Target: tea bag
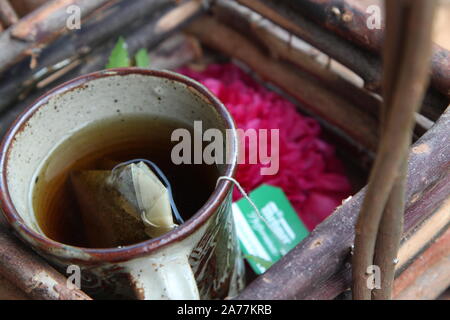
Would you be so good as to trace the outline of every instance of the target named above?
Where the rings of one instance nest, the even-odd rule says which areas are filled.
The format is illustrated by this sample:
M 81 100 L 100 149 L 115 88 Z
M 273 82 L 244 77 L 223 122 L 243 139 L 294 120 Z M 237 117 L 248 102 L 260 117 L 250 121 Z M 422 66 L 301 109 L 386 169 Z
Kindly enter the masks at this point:
M 177 226 L 173 220 L 169 191 L 160 180 L 144 162 L 117 165 L 113 170 L 93 170 L 79 171 L 72 173 L 71 180 L 81 211 L 87 237 L 91 245 L 100 246 L 113 246 L 129 244 L 160 236 L 168 232 Z
M 146 164 L 139 162 L 138 164 L 133 163 L 113 170 L 108 182 L 110 186 L 119 192 L 123 196 L 117 199 L 126 211 L 137 219 L 141 219 L 146 226 L 145 231 L 151 237 L 157 237 L 162 235 L 173 229 L 176 225 L 173 220 L 168 190 Z

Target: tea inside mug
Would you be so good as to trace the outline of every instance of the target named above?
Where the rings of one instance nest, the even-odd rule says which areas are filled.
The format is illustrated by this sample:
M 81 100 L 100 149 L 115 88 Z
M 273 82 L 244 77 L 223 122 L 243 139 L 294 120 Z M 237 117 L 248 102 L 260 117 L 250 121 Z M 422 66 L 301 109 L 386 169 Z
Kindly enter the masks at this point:
M 171 159 L 171 151 L 176 142 L 171 142 L 171 134 L 176 129 L 183 128 L 192 132 L 192 128 L 179 121 L 161 117 L 144 116 L 121 116 L 102 120 L 91 124 L 72 135 L 52 151 L 37 174 L 33 188 L 33 207 L 39 227 L 46 236 L 58 242 L 83 247 L 100 248 L 121 246 L 143 241 L 150 238 L 143 225 L 126 215 L 120 214 L 120 227 L 118 233 L 122 232 L 124 236 L 118 234 L 111 236 L 111 223 L 118 223 L 117 213 L 114 221 L 98 222 L 102 220 L 85 219 L 88 215 L 99 214 L 109 218 L 117 208 L 111 207 L 114 196 L 110 193 L 101 192 L 98 186 L 102 184 L 113 168 L 122 163 L 135 159 L 148 159 L 157 165 L 170 182 L 174 201 L 182 217 L 185 221 L 195 214 L 206 202 L 214 190 L 219 173 L 216 165 L 196 164 L 188 164 L 174 165 Z M 86 210 L 86 204 L 80 195 L 94 195 L 96 205 Z M 96 233 L 99 237 L 91 236 Z

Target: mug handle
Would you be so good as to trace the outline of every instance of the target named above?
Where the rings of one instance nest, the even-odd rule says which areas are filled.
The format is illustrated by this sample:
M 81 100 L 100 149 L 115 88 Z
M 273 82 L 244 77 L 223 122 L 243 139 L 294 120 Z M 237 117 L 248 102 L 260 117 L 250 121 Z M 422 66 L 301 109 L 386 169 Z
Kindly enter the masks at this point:
M 134 262 L 128 266 L 128 273 L 131 275 L 132 285 L 138 299 L 147 300 L 197 300 L 200 298 L 196 281 L 192 270 L 188 260 L 188 255 L 184 252 L 173 253 L 168 256 L 161 255 L 157 257 L 142 258 Z

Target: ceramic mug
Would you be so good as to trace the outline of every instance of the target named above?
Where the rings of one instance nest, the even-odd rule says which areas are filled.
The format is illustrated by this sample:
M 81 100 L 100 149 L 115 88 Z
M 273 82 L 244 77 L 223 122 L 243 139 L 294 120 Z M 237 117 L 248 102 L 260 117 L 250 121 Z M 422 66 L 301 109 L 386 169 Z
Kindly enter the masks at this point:
M 224 132 L 228 129 L 235 133 L 226 147 L 230 150 L 226 164 L 217 164 L 220 175 L 233 177 L 237 160 L 237 144 L 234 122 L 225 107 L 202 85 L 184 76 L 168 71 L 157 71 L 134 68 L 122 68 L 103 71 L 85 75 L 63 84 L 38 99 L 17 119 L 4 138 L 1 149 L 0 197 L 3 211 L 10 225 L 22 240 L 64 273 L 69 265 L 79 265 L 81 272 L 81 289 L 95 297 L 104 298 L 174 299 L 223 298 L 237 294 L 242 286 L 243 265 L 234 229 L 231 208 L 232 182 L 221 180 L 208 200 L 195 215 L 183 224 L 161 237 L 132 245 L 116 248 L 98 249 L 77 247 L 54 241 L 44 234 L 37 223 L 31 202 L 34 180 L 40 166 L 56 147 L 76 132 L 90 124 L 103 119 L 124 115 L 150 115 L 176 119 L 192 125 L 195 120 L 202 120 L 204 129 L 216 128 Z

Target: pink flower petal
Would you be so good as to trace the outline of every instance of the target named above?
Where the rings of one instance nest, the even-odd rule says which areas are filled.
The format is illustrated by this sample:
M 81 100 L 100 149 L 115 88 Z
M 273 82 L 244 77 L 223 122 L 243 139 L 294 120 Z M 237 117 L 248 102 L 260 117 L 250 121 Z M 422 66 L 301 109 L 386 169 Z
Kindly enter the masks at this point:
M 340 160 L 336 157 L 334 147 L 320 138 L 321 134 L 321 128 L 316 120 L 301 115 L 293 104 L 255 81 L 247 74 L 233 64 L 211 64 L 204 71 L 198 72 L 184 68 L 177 71 L 201 82 L 213 92 L 227 107 L 235 120 L 238 127 L 244 129 L 279 129 L 279 172 L 274 176 L 261 176 L 260 169 L 267 165 L 257 164 L 243 164 L 238 167 L 236 178 L 248 193 L 264 183 L 277 186 L 282 188 L 307 227 L 312 229 L 329 215 L 351 192 L 351 186 L 348 179 L 344 174 L 343 166 Z M 235 189 L 233 193 L 233 200 L 241 199 L 241 194 Z M 247 156 L 249 149 L 248 144 L 245 148 Z M 268 151 L 272 142 L 269 141 Z

